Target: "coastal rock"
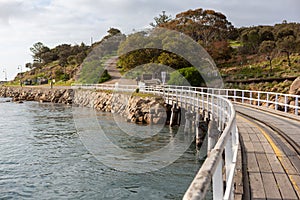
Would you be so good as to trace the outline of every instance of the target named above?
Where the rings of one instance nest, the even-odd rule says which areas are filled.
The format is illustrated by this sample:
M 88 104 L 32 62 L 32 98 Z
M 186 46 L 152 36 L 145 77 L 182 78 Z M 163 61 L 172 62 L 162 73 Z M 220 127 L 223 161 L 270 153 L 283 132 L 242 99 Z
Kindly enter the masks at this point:
M 72 94 L 73 90 L 69 89 L 68 90 L 64 89 L 57 89 L 39 88 L 34 89 L 32 88 L 28 88 L 22 87 L 24 88 L 12 87 L 1 87 L 0 90 L 0 96 L 5 97 L 9 97 L 13 99 L 11 100 L 15 102 L 26 101 L 49 102 L 54 103 L 68 104 L 72 104 L 73 98 L 72 99 Z
M 122 94 L 99 92 L 95 91 L 83 90 L 79 90 L 75 92 L 73 101 L 74 105 L 93 108 L 100 111 L 116 113 L 122 116 L 129 122 L 139 123 L 143 123 L 150 124 L 150 115 L 149 113 L 151 108 L 155 107 L 157 112 L 154 115 L 154 123 L 161 123 L 165 121 L 166 114 L 162 114 L 161 111 L 165 112 L 164 105 L 164 101 L 162 98 L 154 97 L 143 97 L 133 96 L 126 94 Z
M 289 94 L 298 95 L 300 95 L 300 77 L 299 77 L 295 80 L 294 81 L 291 86 L 289 92 Z
M 87 107 L 95 109 L 100 111 L 116 113 L 124 117 L 128 121 L 136 123 L 150 123 L 150 109 L 154 109 L 155 113 L 153 114 L 154 124 L 159 123 L 164 123 L 166 116 L 166 111 L 163 98 L 155 97 L 143 97 L 133 96 L 126 94 L 116 94 L 97 91 L 85 90 L 60 89 L 36 88 L 30 88 L 22 87 L 24 88 L 12 87 L 0 87 L 0 96 L 5 97 L 11 97 L 13 102 L 34 101 L 40 102 L 42 103 L 47 102 L 65 104 L 73 104 L 76 106 Z

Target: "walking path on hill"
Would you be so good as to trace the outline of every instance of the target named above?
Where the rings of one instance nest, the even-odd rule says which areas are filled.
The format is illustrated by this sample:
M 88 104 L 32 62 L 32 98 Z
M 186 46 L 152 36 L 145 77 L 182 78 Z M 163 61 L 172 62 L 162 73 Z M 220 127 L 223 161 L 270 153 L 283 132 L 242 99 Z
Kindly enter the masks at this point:
M 128 85 L 135 85 L 137 84 L 135 80 L 129 79 L 127 79 L 123 78 L 120 72 L 117 67 L 118 56 L 116 56 L 109 58 L 105 63 L 105 68 L 108 72 L 111 77 L 112 78 L 108 81 L 104 83 L 107 84 L 114 84 L 118 82 L 119 84 Z

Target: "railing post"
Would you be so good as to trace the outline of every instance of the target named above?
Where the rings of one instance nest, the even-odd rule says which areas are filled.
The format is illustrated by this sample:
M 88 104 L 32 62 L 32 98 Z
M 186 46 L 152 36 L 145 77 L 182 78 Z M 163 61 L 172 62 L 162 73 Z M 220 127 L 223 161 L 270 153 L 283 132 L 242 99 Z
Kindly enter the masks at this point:
M 212 118 L 214 118 L 214 97 L 212 94 L 211 99 L 211 110 Z
M 260 92 L 258 92 L 258 94 L 257 101 L 259 107 L 260 105 Z
M 178 106 L 178 91 L 176 87 L 176 103 Z
M 296 106 L 295 111 L 295 115 L 298 115 L 298 105 L 299 107 L 298 103 L 299 105 L 298 100 L 299 102 L 298 96 L 296 96 L 295 101 L 295 108 Z
M 223 109 L 221 99 L 222 98 L 218 97 L 218 115 L 219 127 L 219 131 L 222 131 L 222 111 Z
M 183 89 L 181 89 L 180 92 L 180 106 L 182 109 L 182 97 Z
M 219 162 L 216 169 L 215 174 L 214 172 L 212 183 L 213 181 L 213 199 L 215 200 L 219 200 L 223 199 L 223 186 L 222 169 L 222 160 L 219 160 Z
M 187 109 L 187 103 L 188 105 L 187 98 L 187 91 L 184 92 L 185 105 L 185 109 Z
M 244 103 L 244 95 L 245 95 L 244 91 L 242 91 L 242 103 Z
M 203 89 L 201 89 L 202 103 L 202 110 L 205 110 L 204 100 L 204 96 Z
M 267 98 L 266 107 L 269 107 L 269 93 L 267 93 Z
M 234 102 L 236 102 L 236 90 L 234 90 Z
M 275 101 L 275 110 L 278 110 L 278 94 L 276 94 Z
M 207 102 L 206 100 L 207 104 L 207 112 L 209 112 L 209 94 L 207 92 L 206 96 L 207 94 Z
M 231 167 L 233 159 L 232 160 L 233 156 L 233 143 L 236 141 L 233 141 L 233 132 L 231 132 L 230 135 L 230 137 L 227 142 L 225 148 L 225 161 L 226 177 L 227 182 L 229 177 L 229 176 L 231 169 Z
M 285 113 L 289 112 L 288 111 L 288 98 L 286 94 L 285 96 Z
M 223 107 L 222 111 L 222 115 L 221 113 L 222 119 L 222 131 L 224 129 L 225 121 L 226 121 L 225 110 L 226 106 L 225 108 L 225 102 L 223 98 L 222 100 L 222 109 Z
M 249 95 L 250 101 L 250 105 L 252 105 L 252 97 L 253 95 L 251 90 Z

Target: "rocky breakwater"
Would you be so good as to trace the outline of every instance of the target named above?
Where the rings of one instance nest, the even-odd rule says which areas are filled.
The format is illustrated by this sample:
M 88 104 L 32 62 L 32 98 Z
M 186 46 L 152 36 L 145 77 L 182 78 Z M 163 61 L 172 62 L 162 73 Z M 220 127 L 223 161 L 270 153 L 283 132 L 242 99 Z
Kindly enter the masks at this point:
M 163 98 L 159 97 L 149 96 L 142 96 L 123 93 L 114 93 L 97 91 L 83 90 L 76 90 L 74 96 L 74 105 L 93 108 L 100 111 L 106 112 L 110 112 L 119 114 L 124 117 L 127 121 L 137 123 L 141 123 L 150 124 L 151 121 L 154 124 L 159 124 L 166 123 L 167 119 L 166 109 L 167 107 L 165 103 Z
M 0 90 L 0 95 L 1 97 L 5 97 L 12 98 L 12 101 L 21 103 L 24 101 L 30 101 L 47 102 L 65 104 L 72 104 L 73 102 L 73 97 L 74 93 L 72 89 L 59 89 L 37 88 L 32 88 L 22 87 L 24 88 L 16 87 L 1 87 Z
M 43 103 L 46 102 L 64 104 L 72 104 L 75 106 L 89 107 L 100 111 L 116 113 L 121 115 L 129 122 L 149 124 L 151 123 L 156 124 L 161 124 L 166 123 L 167 119 L 166 111 L 168 106 L 164 103 L 164 99 L 160 97 L 148 96 L 142 96 L 123 93 L 114 93 L 102 91 L 63 89 L 56 88 L 52 89 L 48 88 L 8 87 L 0 87 L 0 97 L 11 97 L 13 102 L 22 103 L 25 101 L 35 101 Z

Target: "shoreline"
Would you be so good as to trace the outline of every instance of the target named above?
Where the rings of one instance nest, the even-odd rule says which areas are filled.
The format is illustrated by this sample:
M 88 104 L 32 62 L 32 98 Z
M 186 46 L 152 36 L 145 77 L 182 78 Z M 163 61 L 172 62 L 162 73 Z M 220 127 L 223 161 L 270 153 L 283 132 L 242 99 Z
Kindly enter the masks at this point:
M 112 93 L 100 91 L 83 90 L 83 89 L 76 90 L 69 88 L 56 88 L 26 87 L 10 87 L 2 86 L 0 89 L 0 97 L 6 97 L 11 98 L 13 102 L 21 103 L 25 101 L 34 101 L 42 103 L 53 103 L 92 108 L 98 111 L 116 113 L 124 117 L 126 121 L 141 124 L 150 124 L 152 119 L 153 124 L 158 124 L 167 123 L 166 120 L 168 117 L 165 112 L 168 111 L 172 108 L 165 103 L 163 98 L 159 97 L 142 97 L 119 93 Z

